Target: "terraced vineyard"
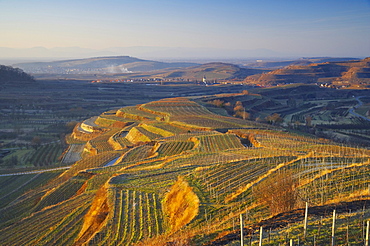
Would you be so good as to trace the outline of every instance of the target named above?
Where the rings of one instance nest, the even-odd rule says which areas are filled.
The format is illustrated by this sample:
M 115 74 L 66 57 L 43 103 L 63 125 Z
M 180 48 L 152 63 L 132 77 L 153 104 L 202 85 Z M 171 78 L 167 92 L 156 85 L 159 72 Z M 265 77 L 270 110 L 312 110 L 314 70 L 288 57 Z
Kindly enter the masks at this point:
M 198 148 L 200 152 L 217 152 L 223 150 L 233 149 L 244 148 L 244 147 L 241 143 L 240 139 L 238 139 L 235 135 L 229 134 L 217 134 L 219 135 L 214 135 L 202 136 L 198 138 L 199 143 Z
M 158 197 L 155 193 L 147 193 L 134 190 L 128 190 L 113 188 L 109 191 L 113 204 L 110 222 L 105 225 L 102 229 L 90 242 L 91 245 L 129 245 L 137 242 L 144 238 L 157 236 L 164 232 L 162 222 L 163 224 L 163 214 L 162 214 L 160 201 Z
M 214 114 L 206 108 L 186 98 L 172 98 L 110 111 L 84 121 L 82 125 L 77 125 L 67 140 L 70 145 L 63 158 L 63 163 L 72 165 L 65 171 L 51 171 L 35 174 L 22 174 L 0 177 L 0 242 L 6 245 L 208 245 L 229 235 L 230 241 L 224 244 L 233 245 L 237 243 L 233 237 L 239 225 L 240 213 L 246 218 L 245 226 L 250 229 L 248 236 L 258 232 L 258 223 L 275 215 L 268 200 L 259 195 L 262 188 L 267 191 L 273 186 L 269 182 L 285 175 L 293 182 L 290 186 L 296 198 L 290 208 L 302 208 L 307 200 L 311 206 L 326 206 L 330 203 L 370 199 L 370 153 L 368 149 L 338 145 L 326 140 L 290 133 L 281 128 Z M 280 228 L 274 227 L 269 233 L 275 237 L 265 244 L 272 244 L 285 241 L 278 236 Z M 284 202 L 284 189 L 275 190 L 278 206 Z M 326 239 L 322 236 L 317 238 L 317 245 L 325 245 Z M 364 213 L 363 221 L 369 220 L 369 213 Z M 303 241 L 300 245 L 312 245 L 310 241 Z M 353 236 L 352 243 L 358 243 Z
M 170 156 L 180 154 L 184 151 L 189 150 L 190 150 L 194 147 L 194 143 L 190 141 L 170 141 L 166 142 L 160 143 L 159 148 L 158 146 L 157 152 L 159 156 Z

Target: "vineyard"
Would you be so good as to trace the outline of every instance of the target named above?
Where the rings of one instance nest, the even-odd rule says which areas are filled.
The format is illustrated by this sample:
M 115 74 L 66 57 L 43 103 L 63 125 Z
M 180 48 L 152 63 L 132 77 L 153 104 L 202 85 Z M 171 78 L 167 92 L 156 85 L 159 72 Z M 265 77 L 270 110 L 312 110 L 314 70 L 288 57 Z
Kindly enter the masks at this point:
M 159 156 L 170 156 L 180 154 L 184 151 L 189 150 L 190 150 L 194 147 L 194 143 L 190 141 L 165 141 L 167 142 L 160 143 L 160 145 L 157 150 Z
M 14 148 L 8 151 L 9 155 L 6 156 L 7 162 L 10 162 L 9 167 L 14 165 L 15 166 L 19 166 L 25 168 L 34 169 L 51 167 L 56 166 L 61 164 L 61 160 L 63 157 L 63 153 L 65 150 L 66 146 L 59 142 L 55 142 L 51 143 L 45 144 L 32 148 L 29 147 L 25 148 Z
M 144 238 L 148 238 L 160 235 L 163 231 L 163 218 L 160 201 L 158 197 L 155 193 L 147 193 L 134 190 L 128 190 L 112 188 L 109 191 L 110 200 L 112 200 L 112 211 L 110 220 L 94 238 L 90 241 L 89 245 L 130 245 L 135 243 Z
M 288 242 L 290 238 L 302 238 L 300 245 L 312 245 L 314 235 L 317 245 L 327 245 L 327 239 L 329 215 L 319 217 L 312 215 L 306 242 L 302 237 L 301 218 L 292 216 L 308 202 L 311 207 L 327 207 L 332 213 L 332 207 L 341 202 L 356 202 L 360 200 L 370 200 L 370 150 L 336 143 L 326 140 L 290 132 L 279 127 L 215 114 L 200 104 L 185 98 L 171 98 L 109 111 L 99 116 L 90 118 L 74 128 L 73 133 L 67 136 L 68 147 L 60 161 L 65 165 L 71 165 L 67 170 L 44 171 L 39 173 L 0 176 L 0 242 L 6 245 L 217 245 L 217 240 L 224 240 L 222 245 L 240 245 L 237 236 L 240 215 L 245 217 L 245 242 L 257 244 L 259 225 L 265 221 L 288 213 L 291 226 L 270 227 L 264 239 L 264 245 L 275 245 Z M 343 230 L 348 225 L 348 241 L 358 246 L 362 242 L 357 236 L 362 227 L 357 223 L 364 223 L 370 218 L 369 208 L 365 206 L 348 214 L 343 213 L 338 216 L 339 245 L 344 245 Z M 58 144 L 42 146 L 36 151 L 25 157 L 42 166 L 52 162 L 61 154 Z M 287 201 L 287 192 L 295 198 Z M 274 197 L 273 206 L 269 197 Z M 289 182 L 288 186 L 282 182 Z

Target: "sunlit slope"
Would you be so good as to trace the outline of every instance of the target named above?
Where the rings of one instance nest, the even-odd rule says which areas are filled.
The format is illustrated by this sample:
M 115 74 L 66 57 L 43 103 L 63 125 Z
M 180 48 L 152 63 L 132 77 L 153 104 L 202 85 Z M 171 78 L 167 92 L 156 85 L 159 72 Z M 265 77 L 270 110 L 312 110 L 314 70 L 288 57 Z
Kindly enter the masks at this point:
M 276 127 L 215 114 L 193 101 L 183 98 L 167 99 L 107 112 L 78 124 L 67 140 L 72 145 L 82 145 L 80 159 L 65 172 L 51 175 L 8 177 L 0 177 L 0 195 L 10 200 L 1 203 L 0 214 L 0 241 L 10 245 L 163 245 L 167 242 L 176 242 L 180 244 L 193 243 L 200 245 L 213 240 L 219 234 L 234 230 L 240 214 L 248 212 L 248 223 L 253 224 L 275 213 L 267 203 L 255 193 L 267 182 L 282 173 L 289 175 L 294 182 L 294 189 L 299 195 L 292 207 L 301 207 L 307 200 L 313 205 L 322 205 L 343 200 L 369 199 L 369 150 L 338 145 L 328 141 L 290 133 Z M 44 181 L 34 182 L 38 177 Z
M 287 84 L 298 83 L 331 85 L 337 88 L 349 88 L 358 89 L 360 88 L 365 89 L 369 88 L 370 76 L 369 68 L 370 66 L 370 58 L 366 58 L 362 60 L 342 61 L 317 63 L 313 63 L 306 65 L 291 65 L 262 74 L 248 76 L 245 80 L 246 83 L 267 86 Z

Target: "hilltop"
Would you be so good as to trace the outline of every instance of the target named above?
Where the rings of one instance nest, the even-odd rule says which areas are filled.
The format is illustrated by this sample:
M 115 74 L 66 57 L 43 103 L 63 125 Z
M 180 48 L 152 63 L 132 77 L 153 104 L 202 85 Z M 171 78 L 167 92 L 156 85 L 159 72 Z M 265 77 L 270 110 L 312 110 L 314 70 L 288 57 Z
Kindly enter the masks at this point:
M 242 68 L 236 65 L 228 63 L 216 62 L 213 62 L 200 65 L 168 71 L 160 71 L 152 76 L 153 77 L 161 78 L 166 79 L 176 79 L 189 80 L 193 81 L 196 80 L 200 80 L 204 77 L 209 80 L 224 80 L 243 79 L 247 76 L 264 72 L 264 70 L 254 69 Z
M 1 176 L 0 239 L 3 244 L 34 245 L 206 245 L 221 239 L 225 243 L 225 235 L 232 235 L 226 241 L 232 245 L 241 214 L 246 219 L 247 239 L 252 238 L 257 232 L 259 223 L 278 214 L 280 219 L 292 212 L 285 225 L 272 227 L 266 240 L 282 243 L 289 237 L 300 238 L 302 217 L 294 209 L 303 208 L 306 201 L 310 201 L 310 206 L 325 206 L 315 211 L 332 210 L 338 202 L 352 202 L 369 199 L 370 151 L 364 148 L 351 147 L 306 135 L 290 132 L 275 124 L 266 124 L 218 114 L 213 107 L 208 108 L 202 105 L 203 96 L 193 100 L 178 97 L 114 109 L 78 123 L 66 139 L 69 146 L 62 159 L 63 165 L 69 164 L 65 170 L 57 169 L 35 173 Z M 349 242 L 361 243 L 361 226 L 369 214 L 369 208 L 353 204 L 351 214 L 338 209 L 347 218 L 338 221 L 338 245 L 344 244 L 342 228 L 350 224 Z M 329 231 L 327 213 L 312 213 L 305 245 L 312 245 L 313 239 L 320 245 L 328 245 L 330 238 L 326 236 Z M 235 93 L 231 95 L 224 94 L 217 97 L 237 97 L 247 95 Z M 292 233 L 281 230 L 291 228 Z M 261 98 L 257 93 L 251 97 Z
M 287 60 L 272 61 L 270 60 L 260 60 L 256 62 L 249 62 L 243 65 L 248 68 L 269 69 L 277 69 L 292 65 L 308 65 L 314 63 L 335 62 L 352 61 L 356 60 L 360 60 L 359 58 L 337 57 L 303 57 L 299 59 Z
M 34 80 L 32 76 L 24 72 L 23 70 L 9 66 L 0 65 L 0 85 L 19 84 L 30 83 L 34 82 Z
M 245 80 L 246 83 L 255 85 L 270 86 L 295 83 L 320 84 L 327 86 L 333 86 L 339 88 L 369 88 L 370 84 L 370 57 L 362 60 L 328 62 L 318 63 L 313 63 L 306 65 L 292 65 L 266 73 L 258 75 L 248 76 Z

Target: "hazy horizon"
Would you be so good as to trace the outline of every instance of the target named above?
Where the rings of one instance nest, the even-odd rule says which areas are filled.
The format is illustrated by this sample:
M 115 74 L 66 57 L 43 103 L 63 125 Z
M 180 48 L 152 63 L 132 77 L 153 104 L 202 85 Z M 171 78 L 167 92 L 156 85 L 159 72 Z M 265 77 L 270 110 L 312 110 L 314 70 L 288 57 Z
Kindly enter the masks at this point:
M 298 58 L 302 56 L 285 53 L 280 53 L 272 50 L 264 49 L 247 50 L 243 49 L 202 48 L 176 47 L 156 47 L 144 46 L 138 47 L 134 46 L 132 47 L 118 47 L 103 49 L 90 49 L 78 47 L 57 47 L 48 49 L 44 47 L 20 48 L 14 48 L 0 47 L 0 59 L 5 60 L 25 60 L 76 59 L 98 57 L 123 56 L 129 56 L 144 59 L 175 60 L 182 60 L 186 59 L 195 60 L 209 59 L 213 60 L 224 59 L 267 59 L 277 59 Z
M 201 50 L 201 48 L 167 48 L 163 47 L 157 48 L 145 47 L 139 52 L 136 47 L 129 47 L 115 48 L 118 50 L 122 50 L 122 52 L 115 52 L 108 49 L 100 50 L 91 50 L 88 53 L 86 49 L 75 47 L 70 47 L 51 49 L 47 49 L 43 47 L 36 47 L 28 49 L 11 49 L 0 47 L 0 64 L 5 65 L 16 65 L 21 63 L 44 62 L 48 62 L 97 58 L 109 57 L 128 56 L 140 59 L 164 62 L 188 62 L 201 64 L 213 62 L 222 62 L 240 65 L 258 61 L 272 62 L 277 61 L 284 61 L 304 59 L 325 58 L 338 58 L 349 59 L 347 58 L 362 59 L 367 56 L 304 56 L 281 54 L 268 50 L 240 50 L 214 49 L 206 51 L 191 52 L 195 50 Z M 2 56 L 4 49 L 9 51 L 14 55 Z M 153 50 L 150 52 L 147 50 Z
M 123 55 L 155 57 L 164 52 L 163 57 L 204 57 L 251 57 L 308 56 L 365 57 L 370 55 L 370 0 L 349 1 L 345 0 L 281 1 L 266 0 L 262 1 L 253 0 L 243 1 L 239 0 L 225 1 L 220 0 L 180 1 L 160 0 L 156 1 L 144 0 L 139 2 L 111 0 L 104 1 L 73 1 L 19 0 L 17 1 L 0 1 L 0 25 L 2 32 L 0 43 L 0 57 L 5 57 L 6 51 L 22 49 L 26 52 L 33 50 L 42 57 L 43 52 L 49 52 L 48 58 L 56 51 L 82 54 Z M 128 50 L 127 55 L 121 52 Z M 30 49 L 34 47 L 43 47 L 36 49 Z

